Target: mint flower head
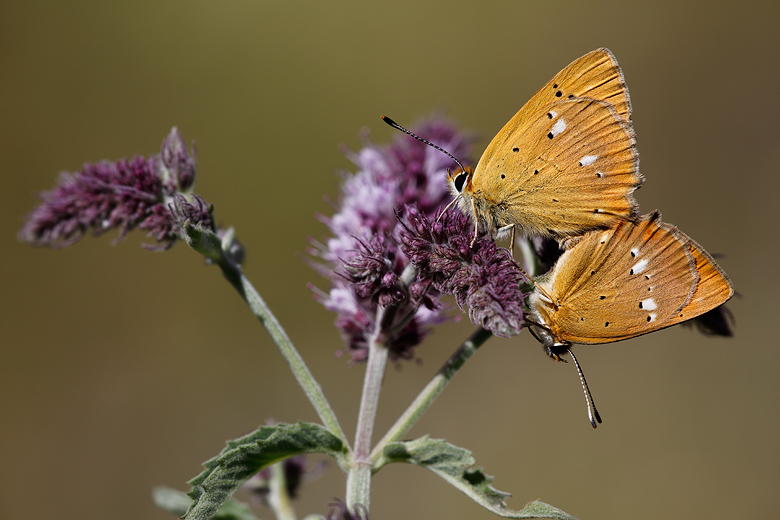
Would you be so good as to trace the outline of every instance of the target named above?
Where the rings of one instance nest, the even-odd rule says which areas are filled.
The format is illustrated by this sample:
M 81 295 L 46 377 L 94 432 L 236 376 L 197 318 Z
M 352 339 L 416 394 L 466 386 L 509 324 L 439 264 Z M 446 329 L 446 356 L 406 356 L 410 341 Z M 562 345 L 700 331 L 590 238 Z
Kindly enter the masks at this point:
M 211 228 L 213 224 L 209 206 L 203 199 L 190 193 L 195 181 L 195 153 L 190 154 L 182 137 L 174 127 L 163 143 L 161 153 L 148 158 L 138 157 L 111 162 L 86 163 L 78 173 L 62 173 L 56 187 L 52 190 L 41 194 L 42 203 L 29 214 L 19 234 L 21 240 L 37 246 L 62 247 L 78 242 L 89 230 L 96 236 L 114 229 L 119 231 L 119 241 L 134 229 L 146 230 L 148 235 L 159 243 L 155 246 L 146 246 L 152 249 L 167 249 L 175 242 L 185 221 Z
M 437 150 L 404 135 L 398 135 L 390 146 L 380 147 L 367 141 L 361 150 L 347 154 L 359 170 L 355 173 L 344 173 L 340 197 L 335 205 L 336 213 L 330 217 L 320 216 L 333 235 L 323 244 L 314 242 L 310 253 L 322 261 L 313 265 L 319 272 L 330 279 L 331 287 L 327 292 L 317 292 L 317 298 L 325 307 L 338 315 L 336 324 L 341 333 L 353 362 L 366 360 L 367 344 L 372 335 L 380 333 L 385 337 L 393 360 L 414 358 L 414 347 L 422 341 L 431 326 L 444 321 L 443 306 L 439 301 L 439 293 L 433 288 L 420 289 L 411 270 L 409 260 L 400 247 L 399 232 L 401 228 L 395 211 L 413 202 L 423 214 L 432 214 L 451 200 L 446 181 L 446 170 L 456 167 L 454 161 Z M 414 127 L 419 135 L 461 157 L 466 157 L 471 150 L 471 140 L 463 136 L 453 125 L 442 119 L 433 118 Z M 383 324 L 376 321 L 379 307 L 392 309 L 392 313 L 385 313 Z
M 407 206 L 403 220 L 403 228 L 400 234 L 402 251 L 419 270 L 417 283 L 432 287 L 437 293 L 454 295 L 458 306 L 465 311 L 467 307 L 471 321 L 498 336 L 507 337 L 519 334 L 522 330 L 528 293 L 520 286 L 531 283 L 512 258 L 508 250 L 497 246 L 490 238 L 483 234 L 471 245 L 473 238 L 473 225 L 467 215 L 457 211 L 445 212 L 436 218 L 428 217 L 413 206 Z
M 519 286 L 527 280 L 509 254 L 484 235 L 472 245 L 473 228 L 470 218 L 455 208 L 440 216 L 441 209 L 453 199 L 447 188 L 446 170 L 458 167 L 451 157 L 417 140 L 400 134 L 391 145 L 383 148 L 370 144 L 350 157 L 359 168 L 356 174 L 345 174 L 336 214 L 321 218 L 334 235 L 323 245 L 318 243 L 312 253 L 324 261 L 316 267 L 332 282 L 330 291 L 317 296 L 324 306 L 338 314 L 336 323 L 344 339 L 352 361 L 362 361 L 366 358 L 368 341 L 378 335 L 385 337 L 393 360 L 414 358 L 414 350 L 432 326 L 443 321 L 445 307 L 440 301 L 443 294 L 453 294 L 459 307 L 468 311 L 472 322 L 500 336 L 506 337 L 520 333 L 523 323 L 526 293 Z M 446 122 L 433 119 L 414 129 L 414 133 L 459 157 L 467 156 L 471 143 Z M 386 313 L 377 313 L 381 309 L 393 309 L 388 322 Z

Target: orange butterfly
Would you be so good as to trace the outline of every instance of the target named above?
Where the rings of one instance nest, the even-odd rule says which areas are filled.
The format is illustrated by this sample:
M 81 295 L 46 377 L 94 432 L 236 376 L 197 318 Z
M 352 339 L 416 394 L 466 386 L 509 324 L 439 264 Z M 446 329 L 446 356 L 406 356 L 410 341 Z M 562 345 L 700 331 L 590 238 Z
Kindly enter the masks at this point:
M 726 302 L 735 292 L 727 275 L 702 247 L 672 225 L 661 222 L 659 212 L 654 212 L 635 221 L 619 221 L 611 229 L 588 232 L 571 248 L 563 253 L 549 272 L 534 279 L 536 287 L 530 298 L 530 331 L 542 344 L 547 353 L 556 360 L 563 361 L 561 355 L 568 352 L 576 364 L 588 405 L 590 420 L 594 428 L 600 420 L 578 362 L 569 348 L 572 343 L 597 344 L 620 341 L 671 326 L 696 317 Z
M 448 173 L 451 188 L 462 210 L 473 214 L 476 235 L 480 221 L 494 237 L 510 234 L 513 242 L 516 230 L 525 236 L 542 235 L 560 239 L 580 235 L 592 229 L 607 228 L 619 220 L 634 218 L 638 210 L 632 192 L 644 182 L 639 172 L 634 132 L 630 122 L 631 106 L 623 75 L 613 54 L 603 47 L 583 56 L 562 70 L 529 100 L 492 140 L 483 154 L 475 170 L 468 168 Z

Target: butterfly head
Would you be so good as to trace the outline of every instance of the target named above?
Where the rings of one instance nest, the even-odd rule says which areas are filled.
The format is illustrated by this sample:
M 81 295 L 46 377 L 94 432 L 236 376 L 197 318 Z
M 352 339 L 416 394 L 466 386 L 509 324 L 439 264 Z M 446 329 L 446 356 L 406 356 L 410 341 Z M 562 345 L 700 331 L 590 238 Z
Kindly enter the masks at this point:
M 542 344 L 545 351 L 549 356 L 558 361 L 566 361 L 559 356 L 566 352 L 571 343 L 560 338 L 558 328 L 554 318 L 560 302 L 549 294 L 552 288 L 547 279 L 550 273 L 538 277 L 534 280 L 535 288 L 529 298 L 530 314 L 526 319 L 530 333 Z
M 471 167 L 465 167 L 465 169 L 457 168 L 454 170 L 447 170 L 447 175 L 451 191 L 456 196 L 461 196 L 472 192 L 473 188 L 472 183 L 473 171 Z
M 462 211 L 467 214 L 471 213 L 473 217 L 474 227 L 474 237 L 471 244 L 473 246 L 479 234 L 480 222 L 485 222 L 488 215 L 474 197 L 474 188 L 472 183 L 473 175 L 473 171 L 471 167 L 461 167 L 452 171 L 447 170 L 447 176 L 451 193 L 455 196 L 452 202 L 447 206 L 447 210 L 452 204 L 457 204 Z M 492 231 L 492 227 L 488 224 L 487 229 Z

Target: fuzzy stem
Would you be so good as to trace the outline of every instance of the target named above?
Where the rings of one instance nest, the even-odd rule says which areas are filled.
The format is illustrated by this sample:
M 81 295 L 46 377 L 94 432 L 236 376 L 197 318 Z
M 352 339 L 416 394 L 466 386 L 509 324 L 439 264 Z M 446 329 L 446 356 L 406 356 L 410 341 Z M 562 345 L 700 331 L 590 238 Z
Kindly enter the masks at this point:
M 290 367 L 296 379 L 303 389 L 320 418 L 329 431 L 340 438 L 344 442 L 345 446 L 349 446 L 347 439 L 336 417 L 320 386 L 316 381 L 288 336 L 260 295 L 236 265 L 223 255 L 218 263 L 224 275 L 239 293 L 249 306 L 251 310 L 264 326 Z
M 360 504 L 369 512 L 370 502 L 370 488 L 372 472 L 371 441 L 378 405 L 379 396 L 389 353 L 388 332 L 393 329 L 398 308 L 396 304 L 385 308 L 380 306 L 377 310 L 374 330 L 368 342 L 368 357 L 356 432 L 354 455 L 347 480 L 346 503 L 349 510 Z M 410 263 L 404 270 L 399 281 L 407 286 L 417 277 L 418 269 Z
M 296 515 L 292 505 L 290 497 L 287 491 L 287 486 L 285 474 L 284 461 L 271 465 L 271 478 L 269 484 L 268 504 L 275 514 L 277 520 L 296 520 Z
M 373 334 L 368 346 L 369 350 L 357 426 L 353 461 L 348 475 L 346 501 L 348 508 L 352 508 L 361 503 L 368 511 L 370 507 L 370 487 L 372 471 L 370 454 L 373 429 L 378 406 L 378 401 L 389 351 L 386 344 L 380 340 L 380 333 Z M 383 317 L 391 310 L 380 308 L 378 315 L 377 326 L 378 332 Z
M 491 337 L 492 333 L 480 327 L 465 341 L 447 361 L 375 447 L 370 457 L 375 466 L 381 457 L 384 447 L 389 443 L 400 440 L 412 427 L 438 396 L 452 378 L 468 359 Z

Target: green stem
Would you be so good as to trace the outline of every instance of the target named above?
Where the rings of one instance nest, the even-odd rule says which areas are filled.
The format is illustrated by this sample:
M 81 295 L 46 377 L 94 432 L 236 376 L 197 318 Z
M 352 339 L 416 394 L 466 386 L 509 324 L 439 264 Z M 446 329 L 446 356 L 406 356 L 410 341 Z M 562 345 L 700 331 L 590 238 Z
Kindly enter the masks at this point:
M 363 505 L 369 512 L 370 502 L 370 489 L 372 472 L 371 443 L 382 383 L 389 353 L 389 342 L 393 330 L 402 325 L 395 323 L 398 309 L 397 304 L 386 307 L 379 307 L 377 311 L 374 330 L 368 342 L 368 357 L 356 432 L 354 454 L 347 479 L 346 502 L 348 509 L 352 510 L 357 504 Z M 405 269 L 400 278 L 402 284 L 407 286 L 417 277 L 418 269 L 410 264 Z
M 369 341 L 367 363 L 357 425 L 353 459 L 347 479 L 346 504 L 350 510 L 358 504 L 362 504 L 368 511 L 370 507 L 370 488 L 372 472 L 372 465 L 370 455 L 372 434 L 376 416 L 383 377 L 389 353 L 383 333 L 386 329 L 385 325 L 392 322 L 395 308 L 384 308 L 380 307 L 377 312 L 376 328 Z
M 381 457 L 384 448 L 388 443 L 399 441 L 412 427 L 438 396 L 452 378 L 468 359 L 491 337 L 492 333 L 480 327 L 465 341 L 441 368 L 433 378 L 375 447 L 370 455 L 375 469 Z
M 335 415 L 320 386 L 316 381 L 288 336 L 258 292 L 246 278 L 238 267 L 223 255 L 218 264 L 227 279 L 239 293 L 249 306 L 251 310 L 264 326 L 290 367 L 296 379 L 303 389 L 325 426 L 332 433 L 337 436 L 344 442 L 345 446 L 349 446 L 347 439 Z
M 268 504 L 275 514 L 277 520 L 296 520 L 296 515 L 292 505 L 290 497 L 287 491 L 287 486 L 283 461 L 271 465 L 271 478 L 269 484 Z

